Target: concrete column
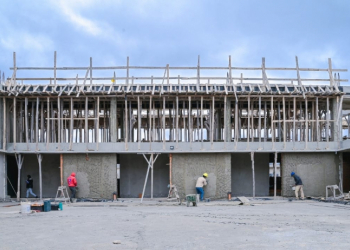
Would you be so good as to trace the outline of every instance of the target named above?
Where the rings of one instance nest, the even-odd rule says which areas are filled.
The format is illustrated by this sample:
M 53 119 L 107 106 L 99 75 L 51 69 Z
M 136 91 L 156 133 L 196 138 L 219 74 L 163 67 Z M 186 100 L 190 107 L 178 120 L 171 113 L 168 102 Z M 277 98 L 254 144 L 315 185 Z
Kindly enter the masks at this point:
M 226 105 L 226 122 L 225 126 L 226 134 L 225 132 L 226 138 L 223 139 L 227 142 L 231 142 L 232 134 L 231 116 L 232 111 L 231 108 L 231 99 L 229 98 L 227 98 Z
M 109 123 L 110 130 L 111 142 L 116 142 L 117 140 L 117 104 L 117 100 L 114 96 L 114 98 L 111 98 L 110 107 L 110 125 Z
M 7 182 L 6 165 L 6 156 L 4 153 L 0 153 L 0 200 L 3 199 L 5 199 L 7 194 Z
M 340 140 L 342 136 L 338 133 L 340 133 L 340 124 L 338 120 L 336 120 L 338 117 L 338 106 L 339 102 L 337 102 L 337 98 L 332 98 L 330 101 L 331 106 L 330 109 L 331 113 L 330 120 L 335 120 L 335 122 L 331 122 L 330 129 L 332 136 L 333 141 L 338 141 Z

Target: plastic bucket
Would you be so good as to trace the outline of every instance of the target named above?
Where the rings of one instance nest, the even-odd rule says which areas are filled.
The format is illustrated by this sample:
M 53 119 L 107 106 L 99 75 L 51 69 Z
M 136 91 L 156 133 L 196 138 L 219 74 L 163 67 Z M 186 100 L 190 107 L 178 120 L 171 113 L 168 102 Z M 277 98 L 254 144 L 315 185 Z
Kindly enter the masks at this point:
M 29 202 L 21 202 L 21 212 L 22 214 L 26 214 L 31 213 L 31 203 Z

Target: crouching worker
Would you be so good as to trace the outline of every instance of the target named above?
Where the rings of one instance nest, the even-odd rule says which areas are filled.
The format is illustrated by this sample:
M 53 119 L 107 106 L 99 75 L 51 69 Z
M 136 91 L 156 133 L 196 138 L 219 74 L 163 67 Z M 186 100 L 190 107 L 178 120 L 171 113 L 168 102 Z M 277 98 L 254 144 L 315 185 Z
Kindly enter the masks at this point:
M 291 172 L 291 176 L 294 178 L 295 182 L 295 193 L 296 199 L 300 199 L 298 197 L 299 190 L 300 191 L 301 197 L 301 199 L 304 199 L 303 184 L 301 178 L 293 172 Z
M 70 176 L 67 179 L 67 181 L 69 188 L 71 192 L 71 202 L 73 197 L 74 198 L 75 198 L 77 185 L 77 181 L 75 177 L 76 175 L 73 171 Z
M 204 172 L 203 177 L 199 177 L 197 180 L 196 187 L 197 194 L 200 194 L 200 201 L 203 201 L 204 199 L 204 191 L 203 187 L 208 184 L 207 183 L 206 178 L 209 176 L 207 175 L 209 174 L 205 173 Z

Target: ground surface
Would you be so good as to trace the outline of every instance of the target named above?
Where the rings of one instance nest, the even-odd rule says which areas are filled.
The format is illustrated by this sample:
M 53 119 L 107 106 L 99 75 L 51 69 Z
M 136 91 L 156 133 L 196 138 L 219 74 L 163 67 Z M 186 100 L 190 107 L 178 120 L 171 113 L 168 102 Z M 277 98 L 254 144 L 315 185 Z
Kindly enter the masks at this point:
M 282 201 L 256 201 L 254 206 L 239 206 L 237 202 L 218 202 L 200 203 L 198 207 L 189 207 L 153 202 L 140 206 L 138 202 L 94 203 L 76 203 L 70 206 L 64 206 L 63 211 L 55 211 L 26 215 L 19 214 L 20 206 L 5 207 L 5 205 L 13 205 L 17 203 L 0 203 L 0 249 L 350 249 L 350 206 L 312 201 Z M 111 242 L 120 240 L 121 244 L 116 245 Z

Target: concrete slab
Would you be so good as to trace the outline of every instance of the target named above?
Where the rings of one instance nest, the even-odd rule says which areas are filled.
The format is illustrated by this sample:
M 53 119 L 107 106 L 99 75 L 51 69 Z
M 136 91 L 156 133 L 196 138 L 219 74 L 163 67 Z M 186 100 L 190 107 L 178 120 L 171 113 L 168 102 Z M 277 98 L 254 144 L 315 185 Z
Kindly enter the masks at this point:
M 260 200 L 262 204 L 251 206 L 234 206 L 214 205 L 213 201 L 197 207 L 175 206 L 139 206 L 117 207 L 84 207 L 65 206 L 63 211 L 55 211 L 26 215 L 19 214 L 20 207 L 0 207 L 0 236 L 1 248 L 8 249 L 47 249 L 56 245 L 58 235 L 61 239 L 60 248 L 71 248 L 73 243 L 75 249 L 275 249 L 335 249 L 348 249 L 350 242 L 350 221 L 349 214 L 350 206 L 312 201 L 289 202 L 285 200 Z M 121 242 L 117 246 L 112 242 L 117 240 Z

